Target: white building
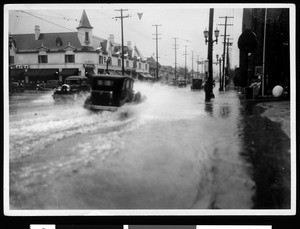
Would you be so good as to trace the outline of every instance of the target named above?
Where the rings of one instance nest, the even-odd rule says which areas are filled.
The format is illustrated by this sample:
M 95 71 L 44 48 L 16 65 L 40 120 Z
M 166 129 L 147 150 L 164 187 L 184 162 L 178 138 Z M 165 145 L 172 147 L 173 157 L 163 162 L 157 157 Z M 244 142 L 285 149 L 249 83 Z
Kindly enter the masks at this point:
M 43 33 L 40 27 L 36 25 L 32 34 L 11 34 L 12 41 L 10 46 L 10 79 L 17 80 L 25 80 L 25 82 L 43 80 L 58 80 L 63 81 L 68 75 L 81 75 L 89 76 L 101 73 L 112 72 L 122 74 L 121 57 L 121 45 L 115 42 L 113 33 L 107 40 L 93 35 L 93 29 L 84 10 L 79 24 L 77 28 L 77 32 L 53 33 Z M 132 72 L 137 73 L 149 73 L 149 65 L 145 59 L 143 59 L 141 54 L 136 47 L 131 47 L 131 41 L 124 48 L 124 67 L 126 74 L 132 75 Z M 107 59 L 111 60 L 107 66 Z

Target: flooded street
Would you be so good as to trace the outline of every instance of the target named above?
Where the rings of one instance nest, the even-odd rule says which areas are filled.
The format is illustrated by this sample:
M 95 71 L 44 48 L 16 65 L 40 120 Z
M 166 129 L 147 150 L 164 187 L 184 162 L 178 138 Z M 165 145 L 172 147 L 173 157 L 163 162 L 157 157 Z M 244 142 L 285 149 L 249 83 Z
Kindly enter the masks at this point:
M 9 126 L 10 188 L 10 209 L 209 209 L 213 208 L 230 209 L 251 209 L 253 205 L 252 198 L 255 192 L 255 184 L 250 175 L 251 165 L 241 155 L 243 148 L 243 126 L 240 101 L 236 91 L 219 92 L 215 87 L 215 99 L 208 103 L 204 102 L 204 91 L 191 91 L 190 87 L 180 88 L 157 84 L 149 84 L 137 82 L 134 88 L 148 98 L 138 105 L 127 105 L 114 112 L 93 113 L 83 108 L 84 97 L 73 103 L 65 104 L 54 104 L 50 91 L 40 94 L 29 93 L 25 96 L 13 95 L 10 99 Z

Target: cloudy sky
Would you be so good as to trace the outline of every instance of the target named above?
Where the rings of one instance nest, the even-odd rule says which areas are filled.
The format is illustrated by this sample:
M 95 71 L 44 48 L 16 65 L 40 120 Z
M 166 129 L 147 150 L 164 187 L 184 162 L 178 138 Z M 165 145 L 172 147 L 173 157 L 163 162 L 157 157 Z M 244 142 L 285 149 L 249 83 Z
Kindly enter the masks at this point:
M 115 42 L 121 43 L 121 23 L 120 19 L 115 19 L 121 15 L 119 9 L 128 9 L 122 13 L 125 16 L 129 15 L 129 17 L 124 19 L 124 44 L 130 41 L 137 46 L 145 57 L 156 56 L 156 44 L 155 39 L 156 27 L 153 25 L 158 25 L 159 40 L 158 43 L 159 55 L 161 64 L 174 66 L 175 62 L 175 37 L 178 37 L 177 42 L 177 65 L 181 66 L 185 66 L 185 59 L 184 52 L 186 47 L 188 55 L 186 60 L 188 68 L 192 69 L 192 56 L 194 70 L 196 70 L 196 61 L 198 57 L 200 61 L 207 58 L 207 46 L 204 39 L 203 32 L 209 25 L 209 8 L 214 8 L 214 29 L 218 28 L 222 36 L 224 33 L 224 25 L 225 19 L 220 17 L 228 16 L 233 18 L 228 19 L 228 23 L 233 25 L 227 27 L 227 33 L 232 39 L 233 45 L 230 49 L 233 67 L 239 65 L 238 60 L 239 51 L 237 47 L 238 38 L 241 34 L 242 20 L 242 8 L 244 5 L 220 4 L 209 5 L 205 4 L 141 4 L 59 4 L 47 5 L 43 4 L 11 5 L 9 9 L 9 22 L 8 29 L 11 34 L 30 33 L 34 33 L 34 29 L 35 25 L 39 25 L 42 33 L 57 32 L 66 32 L 77 31 L 76 28 L 79 24 L 83 9 L 85 9 L 90 22 L 93 27 L 93 35 L 107 39 L 111 33 L 115 35 Z M 223 37 L 219 37 L 218 44 L 214 43 L 214 60 L 216 54 L 222 55 L 223 51 Z M 141 20 L 137 15 L 142 12 Z

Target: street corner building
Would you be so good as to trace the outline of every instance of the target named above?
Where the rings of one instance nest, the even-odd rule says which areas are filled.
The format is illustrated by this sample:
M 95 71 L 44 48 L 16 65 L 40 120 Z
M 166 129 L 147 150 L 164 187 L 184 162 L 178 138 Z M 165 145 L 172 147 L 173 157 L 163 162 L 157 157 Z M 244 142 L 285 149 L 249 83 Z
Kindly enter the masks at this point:
M 104 39 L 93 35 L 93 27 L 90 23 L 85 10 L 84 9 L 76 32 L 66 32 L 50 33 L 44 32 L 48 28 L 42 28 L 36 24 L 32 34 L 9 34 L 9 82 L 23 82 L 28 89 L 34 89 L 37 83 L 51 84 L 53 87 L 53 82 L 64 82 L 65 78 L 72 75 L 79 75 L 89 77 L 95 74 L 122 74 L 122 68 L 121 63 L 122 55 L 122 48 L 121 44 L 115 42 L 113 34 L 110 34 L 108 39 Z M 131 46 L 131 41 L 127 41 L 127 45 L 123 47 L 125 63 L 124 64 L 124 74 L 140 80 L 151 80 L 155 78 L 148 73 L 151 72 L 150 65 L 146 57 L 145 59 L 140 50 L 135 46 Z

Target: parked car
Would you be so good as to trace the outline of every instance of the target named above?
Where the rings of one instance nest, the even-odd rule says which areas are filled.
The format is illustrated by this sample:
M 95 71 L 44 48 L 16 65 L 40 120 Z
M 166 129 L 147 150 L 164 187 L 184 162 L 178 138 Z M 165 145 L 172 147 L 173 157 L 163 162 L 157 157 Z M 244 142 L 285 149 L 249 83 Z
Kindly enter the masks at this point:
M 44 81 L 40 82 L 38 81 L 36 85 L 36 89 L 38 90 L 45 91 L 51 91 L 51 90 L 59 88 L 62 84 L 62 82 L 58 80 L 47 80 L 46 82 Z
M 23 83 L 19 82 L 12 82 L 11 85 L 11 92 L 23 92 L 25 91 L 25 87 Z
M 71 99 L 74 100 L 79 96 L 80 96 L 82 92 L 88 92 L 90 88 L 89 87 L 88 82 L 88 78 L 84 76 L 70 76 L 65 79 L 65 81 L 66 83 L 54 90 L 54 92 L 52 96 L 56 101 L 63 100 L 67 100 Z
M 118 75 L 93 75 L 90 79 L 91 92 L 84 104 L 84 107 L 91 110 L 106 110 L 113 111 L 117 110 L 117 108 L 122 106 L 126 103 L 137 102 L 141 102 L 141 96 L 140 92 L 135 93 L 133 89 L 134 81 L 135 80 L 130 77 Z
M 196 78 L 192 79 L 191 91 L 192 90 L 199 90 L 203 88 L 203 87 L 202 83 L 203 85 L 202 79 L 199 79 Z

